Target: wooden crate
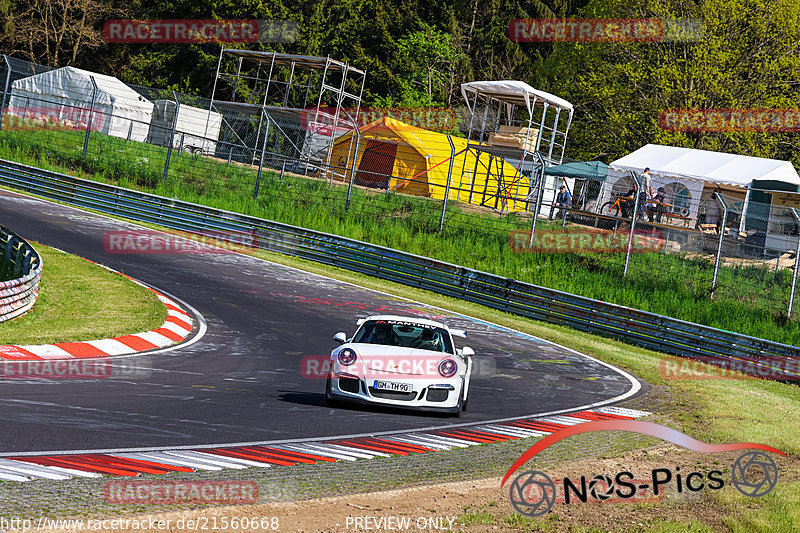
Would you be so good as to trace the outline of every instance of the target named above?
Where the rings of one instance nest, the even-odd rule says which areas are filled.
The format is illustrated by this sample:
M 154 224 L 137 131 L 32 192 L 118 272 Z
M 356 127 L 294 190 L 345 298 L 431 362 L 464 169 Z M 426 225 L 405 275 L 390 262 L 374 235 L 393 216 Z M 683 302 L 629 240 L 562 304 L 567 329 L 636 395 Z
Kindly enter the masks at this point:
M 501 125 L 497 132 L 490 132 L 487 144 L 491 146 L 499 146 L 510 147 L 531 152 L 535 151 L 537 138 L 539 130 L 535 128 L 527 128 Z M 528 139 L 526 144 L 526 134 Z

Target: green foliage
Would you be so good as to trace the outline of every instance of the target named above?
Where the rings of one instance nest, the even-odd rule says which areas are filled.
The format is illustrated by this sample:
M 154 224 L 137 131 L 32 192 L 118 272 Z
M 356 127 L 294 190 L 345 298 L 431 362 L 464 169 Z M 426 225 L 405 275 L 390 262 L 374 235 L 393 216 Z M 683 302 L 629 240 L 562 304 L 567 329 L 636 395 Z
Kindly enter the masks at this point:
M 576 114 L 570 140 L 571 156 L 583 159 L 614 159 L 648 143 L 674 145 L 782 159 L 796 158 L 799 146 L 795 135 L 786 133 L 677 133 L 663 130 L 659 124 L 659 113 L 668 108 L 794 108 L 800 96 L 796 76 L 800 63 L 800 52 L 796 44 L 800 38 L 800 4 L 793 1 L 708 0 L 692 3 L 675 0 L 591 0 L 581 14 L 585 17 L 652 17 L 664 20 L 691 18 L 702 21 L 704 29 L 700 39 L 651 43 L 559 43 L 541 65 L 550 89 L 575 104 Z
M 410 33 L 397 42 L 397 55 L 401 62 L 403 73 L 407 75 L 398 80 L 401 93 L 399 104 L 404 107 L 427 107 L 445 103 L 448 91 L 447 86 L 453 80 L 456 61 L 460 58 L 459 52 L 452 47 L 451 36 L 424 23 L 420 23 L 421 29 Z

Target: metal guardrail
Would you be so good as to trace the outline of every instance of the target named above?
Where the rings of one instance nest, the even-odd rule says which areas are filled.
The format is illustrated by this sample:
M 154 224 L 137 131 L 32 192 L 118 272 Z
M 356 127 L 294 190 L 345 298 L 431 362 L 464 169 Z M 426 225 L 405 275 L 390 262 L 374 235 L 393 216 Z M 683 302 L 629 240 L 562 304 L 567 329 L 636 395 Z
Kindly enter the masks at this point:
M 30 244 L 12 231 L 0 225 L 0 273 L 4 276 L 0 279 L 11 278 L 7 281 L 0 282 L 0 322 L 12 319 L 25 313 L 33 306 L 38 296 L 43 264 L 40 256 Z
M 258 218 L 81 179 L 0 159 L 0 184 L 69 204 L 135 220 L 158 224 L 173 229 L 198 233 L 224 231 L 255 232 L 259 248 L 299 257 L 481 304 L 496 309 L 613 338 L 666 353 L 686 357 L 734 360 L 770 367 L 785 359 L 800 360 L 800 348 L 591 299 L 363 242 Z

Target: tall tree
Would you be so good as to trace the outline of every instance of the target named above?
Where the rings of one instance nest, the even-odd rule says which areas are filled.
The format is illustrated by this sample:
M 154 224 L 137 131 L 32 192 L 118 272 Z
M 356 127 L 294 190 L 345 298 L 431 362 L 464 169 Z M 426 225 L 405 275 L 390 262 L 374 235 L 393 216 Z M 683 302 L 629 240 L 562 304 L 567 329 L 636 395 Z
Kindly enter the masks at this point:
M 571 157 L 613 159 L 648 143 L 655 143 L 742 153 L 749 155 L 797 159 L 800 145 L 793 134 L 722 132 L 685 133 L 663 130 L 659 124 L 659 115 L 667 108 L 709 109 L 720 108 L 797 107 L 800 94 L 800 4 L 793 0 L 702 0 L 696 3 L 688 0 L 592 0 L 582 14 L 587 17 L 656 17 L 666 20 L 688 18 L 702 22 L 700 39 L 683 37 L 651 43 L 558 43 L 549 57 L 541 64 L 543 77 L 552 91 L 575 103 L 576 112 L 567 152 Z

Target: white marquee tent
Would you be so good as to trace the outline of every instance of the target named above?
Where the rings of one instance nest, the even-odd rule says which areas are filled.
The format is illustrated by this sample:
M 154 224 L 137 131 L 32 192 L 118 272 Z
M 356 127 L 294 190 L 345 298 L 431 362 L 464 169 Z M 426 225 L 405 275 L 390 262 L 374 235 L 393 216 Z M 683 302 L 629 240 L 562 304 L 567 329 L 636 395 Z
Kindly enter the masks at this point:
M 715 189 L 719 187 L 729 190 L 740 190 L 743 195 L 754 181 L 765 180 L 780 182 L 800 187 L 800 177 L 791 162 L 779 160 L 687 148 L 649 144 L 609 164 L 608 178 L 601 192 L 598 205 L 608 201 L 615 192 L 626 192 L 632 182 L 630 171 L 640 173 L 648 166 L 651 170 L 653 189 L 663 186 L 672 191 L 680 190 L 684 196 L 682 201 L 691 219 L 696 219 L 699 204 L 704 188 Z
M 42 120 L 50 120 L 66 125 L 88 124 L 90 117 L 92 131 L 143 142 L 146 140 L 153 110 L 153 104 L 116 78 L 71 67 L 63 67 L 12 82 L 8 113 L 13 116 Z M 93 85 L 90 77 L 94 77 L 97 88 L 92 108 Z

